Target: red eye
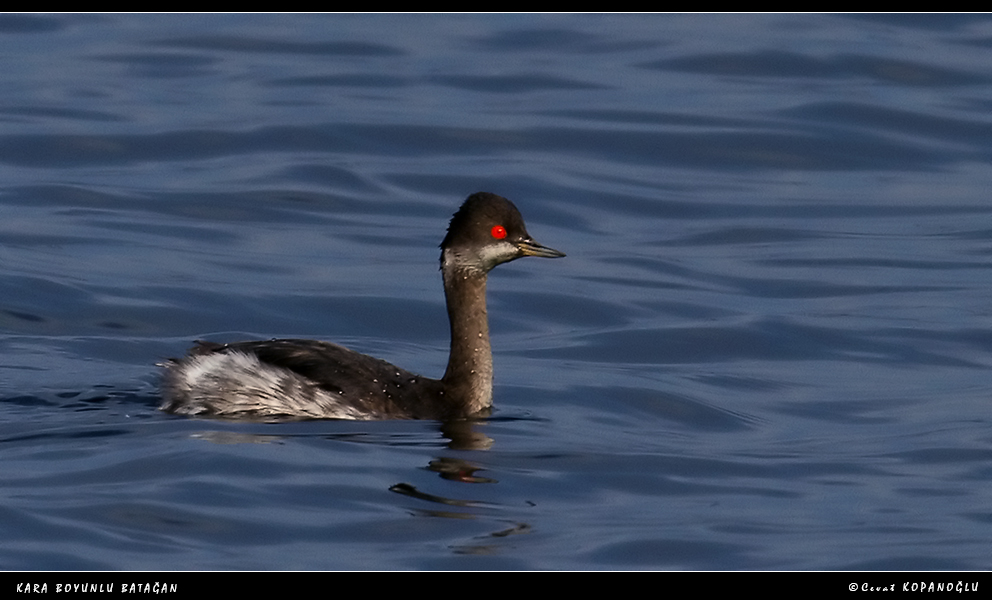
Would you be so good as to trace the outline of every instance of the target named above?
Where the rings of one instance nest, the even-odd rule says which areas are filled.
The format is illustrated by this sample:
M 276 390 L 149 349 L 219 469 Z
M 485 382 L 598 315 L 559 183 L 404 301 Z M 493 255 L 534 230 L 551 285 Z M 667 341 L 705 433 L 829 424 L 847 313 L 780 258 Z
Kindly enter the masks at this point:
M 506 229 L 500 225 L 495 225 L 491 230 L 491 234 L 493 238 L 498 239 L 503 239 L 506 237 L 507 233 Z

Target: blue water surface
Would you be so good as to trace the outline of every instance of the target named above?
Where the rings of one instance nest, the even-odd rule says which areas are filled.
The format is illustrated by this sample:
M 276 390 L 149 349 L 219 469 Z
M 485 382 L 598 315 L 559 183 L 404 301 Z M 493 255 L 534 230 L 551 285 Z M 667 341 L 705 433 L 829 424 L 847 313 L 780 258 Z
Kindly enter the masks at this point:
M 4 82 L 0 91 L 0 569 L 326 570 L 347 569 L 989 569 L 992 537 L 992 268 L 992 18 L 987 15 L 49 15 L 0 14 Z M 158 412 L 158 362 L 182 354 L 194 339 L 309 337 L 333 340 L 435 378 L 446 364 L 448 333 L 437 259 L 447 220 L 467 194 L 482 190 L 505 195 L 519 206 L 535 239 L 569 254 L 560 261 L 522 260 L 494 270 L 488 287 L 497 377 L 493 417 L 466 423 L 324 421 L 272 424 L 183 419 Z

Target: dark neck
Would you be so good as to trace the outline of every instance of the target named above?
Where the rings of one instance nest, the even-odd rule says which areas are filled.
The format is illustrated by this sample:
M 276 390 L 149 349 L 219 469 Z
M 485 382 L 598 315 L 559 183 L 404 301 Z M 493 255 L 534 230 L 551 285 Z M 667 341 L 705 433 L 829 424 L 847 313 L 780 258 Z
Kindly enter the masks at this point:
M 486 274 L 477 270 L 451 268 L 442 270 L 448 312 L 451 325 L 451 345 L 448 365 L 442 381 L 448 402 L 458 405 L 465 415 L 473 414 L 491 406 L 492 400 L 493 366 L 486 303 Z

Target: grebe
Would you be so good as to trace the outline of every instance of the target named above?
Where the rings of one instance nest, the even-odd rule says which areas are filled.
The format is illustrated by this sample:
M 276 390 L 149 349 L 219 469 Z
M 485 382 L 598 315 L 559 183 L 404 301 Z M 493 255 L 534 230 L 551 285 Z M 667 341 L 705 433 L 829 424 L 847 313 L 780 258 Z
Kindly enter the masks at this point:
M 493 367 L 486 306 L 486 276 L 494 266 L 526 256 L 557 258 L 566 254 L 536 243 L 528 233 L 518 209 L 509 200 L 494 194 L 479 192 L 468 197 L 451 220 L 441 247 L 440 263 L 451 330 L 450 354 L 446 371 L 440 380 L 421 377 L 380 360 L 325 341 L 282 339 L 221 344 L 199 341 L 186 357 L 165 362 L 162 411 L 181 415 L 258 420 L 324 419 L 374 420 L 379 419 L 456 419 L 476 415 L 492 407 Z

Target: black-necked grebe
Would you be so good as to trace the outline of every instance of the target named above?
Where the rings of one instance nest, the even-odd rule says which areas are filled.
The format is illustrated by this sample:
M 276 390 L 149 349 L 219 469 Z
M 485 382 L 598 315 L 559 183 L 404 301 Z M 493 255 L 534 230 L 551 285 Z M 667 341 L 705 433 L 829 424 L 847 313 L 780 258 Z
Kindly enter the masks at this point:
M 490 193 L 473 193 L 453 216 L 441 246 L 441 269 L 451 329 L 451 342 L 448 366 L 441 380 L 420 377 L 386 362 L 328 342 L 290 339 L 219 344 L 199 341 L 185 358 L 165 363 L 162 410 L 181 415 L 260 420 L 303 419 L 450 419 L 474 416 L 491 407 L 493 370 L 486 304 L 486 275 L 494 266 L 526 256 L 554 258 L 566 256 L 561 252 L 538 244 L 528 234 L 519 211 L 509 200 Z

